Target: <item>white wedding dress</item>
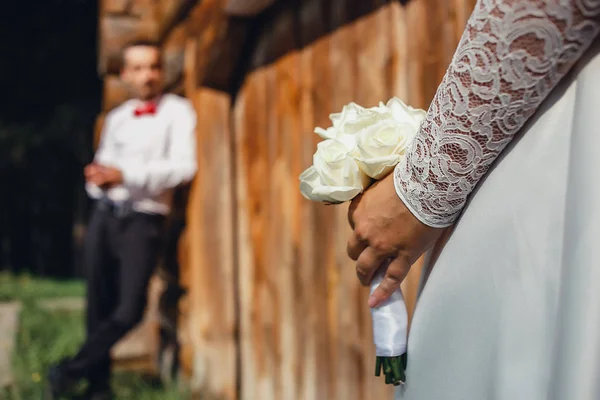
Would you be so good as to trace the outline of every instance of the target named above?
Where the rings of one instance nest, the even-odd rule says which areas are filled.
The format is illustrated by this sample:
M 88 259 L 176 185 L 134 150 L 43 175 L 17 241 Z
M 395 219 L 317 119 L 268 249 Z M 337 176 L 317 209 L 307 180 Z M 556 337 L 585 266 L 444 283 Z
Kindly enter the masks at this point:
M 456 55 L 428 113 L 428 117 L 406 162 L 397 168 L 395 179 L 399 195 L 417 217 L 430 226 L 447 226 L 461 215 L 445 245 L 431 254 L 409 334 L 407 383 L 396 390 L 396 400 L 600 400 L 600 77 L 599 0 L 558 1 L 482 1 L 478 3 Z M 538 39 L 544 46 L 532 45 Z

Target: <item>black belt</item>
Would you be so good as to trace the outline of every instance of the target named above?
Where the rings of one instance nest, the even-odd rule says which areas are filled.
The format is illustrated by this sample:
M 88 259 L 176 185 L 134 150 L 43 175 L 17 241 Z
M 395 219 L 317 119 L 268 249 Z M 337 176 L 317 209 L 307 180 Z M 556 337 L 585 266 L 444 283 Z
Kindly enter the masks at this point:
M 100 210 L 104 211 L 109 212 L 118 218 L 125 218 L 133 214 L 134 212 L 131 201 L 115 202 L 105 197 L 98 199 L 97 205 Z

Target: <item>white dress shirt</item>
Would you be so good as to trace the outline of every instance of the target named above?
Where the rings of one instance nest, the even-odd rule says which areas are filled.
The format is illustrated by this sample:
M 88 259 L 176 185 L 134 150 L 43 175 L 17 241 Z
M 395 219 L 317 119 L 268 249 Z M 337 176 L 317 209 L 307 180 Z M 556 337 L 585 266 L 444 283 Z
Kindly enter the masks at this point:
M 192 179 L 197 169 L 195 128 L 196 124 L 196 113 L 189 101 L 173 94 L 165 94 L 159 100 L 156 114 L 150 115 L 134 116 L 134 110 L 142 103 L 138 100 L 130 100 L 108 113 L 106 119 L 99 146 L 94 159 L 96 163 L 121 169 L 123 184 L 104 191 L 97 186 L 87 182 L 86 189 L 90 197 L 97 199 L 105 197 L 116 203 L 129 201 L 134 211 L 152 214 L 168 214 L 171 207 L 173 188 Z

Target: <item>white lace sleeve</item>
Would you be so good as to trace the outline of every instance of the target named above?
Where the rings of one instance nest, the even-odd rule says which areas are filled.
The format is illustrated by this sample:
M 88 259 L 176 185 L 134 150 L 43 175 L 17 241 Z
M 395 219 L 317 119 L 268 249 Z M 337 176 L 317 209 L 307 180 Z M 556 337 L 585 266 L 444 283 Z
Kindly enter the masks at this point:
M 465 30 L 452 61 L 429 109 L 425 120 L 405 160 L 396 167 L 394 179 L 397 193 L 415 216 L 428 226 L 441 227 L 450 225 L 458 217 L 469 195 L 497 157 L 534 112 L 544 99 L 593 41 L 600 29 L 600 0 L 479 0 Z

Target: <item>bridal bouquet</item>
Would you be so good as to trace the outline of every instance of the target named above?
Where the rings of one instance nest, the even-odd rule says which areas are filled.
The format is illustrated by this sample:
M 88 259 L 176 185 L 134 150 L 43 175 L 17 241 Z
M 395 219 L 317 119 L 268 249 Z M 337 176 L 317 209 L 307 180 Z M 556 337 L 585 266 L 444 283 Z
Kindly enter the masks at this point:
M 342 112 L 329 115 L 333 125 L 325 129 L 317 127 L 314 131 L 324 140 L 317 145 L 317 150 L 313 157 L 313 165 L 300 175 L 300 189 L 304 197 L 310 200 L 332 204 L 338 204 L 351 200 L 364 191 L 371 183 L 384 177 L 391 172 L 404 156 L 425 116 L 425 111 L 408 106 L 397 98 L 393 98 L 386 104 L 380 103 L 377 107 L 365 108 L 353 103 L 344 106 Z M 404 382 L 406 362 L 407 326 L 407 312 L 402 293 L 399 288 L 385 303 L 371 310 L 372 316 L 374 343 L 376 348 L 376 364 L 375 375 L 379 377 L 383 368 L 387 383 L 397 385 Z M 371 283 L 371 293 L 377 288 L 384 276 L 387 266 L 382 266 Z

